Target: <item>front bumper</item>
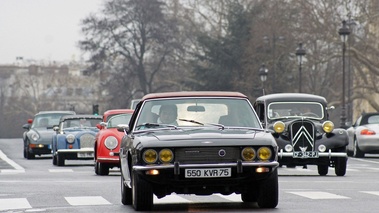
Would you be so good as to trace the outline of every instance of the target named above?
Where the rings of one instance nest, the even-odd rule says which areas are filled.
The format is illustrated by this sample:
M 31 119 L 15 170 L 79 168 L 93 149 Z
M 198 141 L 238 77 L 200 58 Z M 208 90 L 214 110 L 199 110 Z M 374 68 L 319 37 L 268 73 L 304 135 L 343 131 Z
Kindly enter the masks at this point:
M 55 155 L 64 156 L 65 159 L 94 159 L 94 149 L 90 148 L 83 148 L 81 149 L 60 149 L 56 151 Z
M 333 157 L 340 157 L 344 158 L 348 157 L 346 152 L 332 152 L 329 148 L 329 151 L 327 152 L 319 152 L 318 154 L 319 158 L 327 158 L 331 159 Z M 293 158 L 294 154 L 293 152 L 284 152 L 282 148 L 278 154 L 278 157 L 279 159 L 284 158 Z M 299 159 L 311 159 L 309 158 L 296 158 Z M 314 159 L 318 159 L 316 158 L 311 158 Z

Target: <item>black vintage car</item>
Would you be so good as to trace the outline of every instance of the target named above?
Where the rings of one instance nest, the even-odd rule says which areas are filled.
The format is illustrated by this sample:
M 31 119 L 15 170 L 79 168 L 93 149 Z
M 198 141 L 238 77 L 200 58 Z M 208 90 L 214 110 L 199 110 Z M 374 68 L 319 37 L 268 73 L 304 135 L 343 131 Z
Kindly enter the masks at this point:
M 279 147 L 278 159 L 280 166 L 285 165 L 289 167 L 313 165 L 317 165 L 319 175 L 327 175 L 329 167 L 334 167 L 336 176 L 344 176 L 346 172 L 347 158 L 346 146 L 348 145 L 348 136 L 346 130 L 341 128 L 334 128 L 334 124 L 328 118 L 328 110 L 335 107 L 328 108 L 326 98 L 319 96 L 310 94 L 290 93 L 280 93 L 262 96 L 257 99 L 254 104 L 254 108 L 258 114 L 260 120 L 268 131 L 274 136 Z
M 262 208 L 275 208 L 278 203 L 278 191 L 277 154 L 278 150 L 275 140 L 271 134 L 264 131 L 251 104 L 245 95 L 237 92 L 174 92 L 170 93 L 158 93 L 146 95 L 138 104 L 128 125 L 119 126 L 119 131 L 125 131 L 127 135 L 123 137 L 120 151 L 122 204 L 131 205 L 138 211 L 143 210 L 151 210 L 153 206 L 153 194 L 160 198 L 172 193 L 181 194 L 210 195 L 217 192 L 226 195 L 234 193 L 241 194 L 242 202 L 256 202 Z

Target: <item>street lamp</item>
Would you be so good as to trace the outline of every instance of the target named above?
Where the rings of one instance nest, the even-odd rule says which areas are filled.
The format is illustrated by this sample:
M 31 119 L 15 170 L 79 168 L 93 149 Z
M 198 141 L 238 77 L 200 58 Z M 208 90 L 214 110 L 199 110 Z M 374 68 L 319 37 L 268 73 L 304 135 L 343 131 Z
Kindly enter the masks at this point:
M 344 19 L 342 22 L 342 26 L 339 30 L 338 32 L 341 38 L 342 44 L 342 98 L 341 115 L 340 120 L 341 118 L 341 127 L 344 128 L 346 127 L 346 120 L 345 101 L 345 58 L 346 46 L 346 42 L 350 33 L 350 31 L 346 24 L 346 22 Z
M 306 53 L 302 46 L 304 45 L 301 43 L 299 43 L 298 46 L 297 50 L 296 48 L 296 53 L 295 53 L 297 57 L 299 66 L 299 93 L 303 92 L 301 90 L 301 84 L 302 86 L 301 82 L 302 76 L 301 78 L 302 65 L 302 61 L 303 57 Z
M 259 70 L 259 74 L 262 84 L 262 89 L 263 95 L 265 95 L 264 86 L 264 82 L 267 80 L 268 70 L 265 66 L 265 64 L 262 64 Z

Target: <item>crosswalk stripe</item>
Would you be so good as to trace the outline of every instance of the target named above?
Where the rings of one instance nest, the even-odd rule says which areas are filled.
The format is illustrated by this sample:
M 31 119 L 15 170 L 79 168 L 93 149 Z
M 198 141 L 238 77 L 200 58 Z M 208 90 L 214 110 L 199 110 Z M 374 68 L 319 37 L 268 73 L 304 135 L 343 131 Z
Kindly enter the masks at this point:
M 379 191 L 360 191 L 361 193 L 365 193 L 379 196 Z
M 163 197 L 164 198 L 158 199 L 154 194 L 154 198 L 153 202 L 156 203 L 160 204 L 165 203 L 187 203 L 192 202 L 191 200 L 187 199 L 182 196 L 177 195 L 175 194 L 171 194 L 171 195 Z
M 27 209 L 32 208 L 30 204 L 29 203 L 26 198 L 10 198 L 6 199 L 0 199 L 0 211 L 6 210 L 23 209 Z
M 49 169 L 49 172 L 54 173 L 62 173 L 73 172 L 73 170 L 71 169 Z
M 71 205 L 75 206 L 90 205 L 110 205 L 111 203 L 102 197 L 100 196 L 84 196 L 80 197 L 65 197 L 66 201 Z
M 351 198 L 339 195 L 326 192 L 316 191 L 307 191 L 303 192 L 287 192 L 290 193 L 304 197 L 312 199 L 349 199 Z

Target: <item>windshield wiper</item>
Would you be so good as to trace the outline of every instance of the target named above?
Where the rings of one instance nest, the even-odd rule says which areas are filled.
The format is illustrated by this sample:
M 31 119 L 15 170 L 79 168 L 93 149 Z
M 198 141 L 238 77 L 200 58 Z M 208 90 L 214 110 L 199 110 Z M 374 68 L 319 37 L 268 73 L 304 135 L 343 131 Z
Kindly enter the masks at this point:
M 191 122 L 192 123 L 198 124 L 204 126 L 204 124 L 200 122 L 194 120 L 184 119 L 179 119 L 179 121 Z
M 140 130 L 142 126 L 143 127 L 150 128 L 162 127 L 166 127 L 178 129 L 178 127 L 174 125 L 167 124 L 151 123 L 143 123 L 143 124 L 136 126 L 136 129 Z

